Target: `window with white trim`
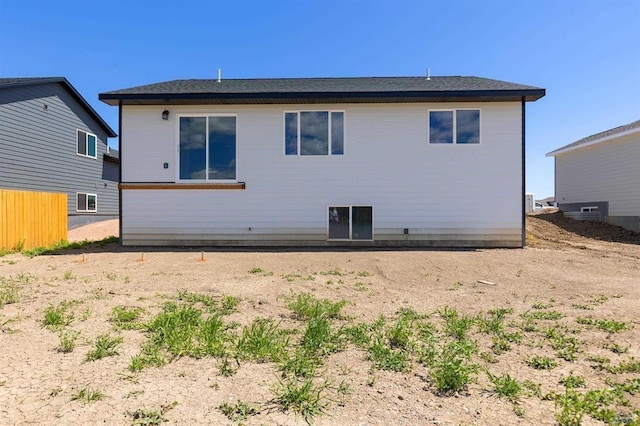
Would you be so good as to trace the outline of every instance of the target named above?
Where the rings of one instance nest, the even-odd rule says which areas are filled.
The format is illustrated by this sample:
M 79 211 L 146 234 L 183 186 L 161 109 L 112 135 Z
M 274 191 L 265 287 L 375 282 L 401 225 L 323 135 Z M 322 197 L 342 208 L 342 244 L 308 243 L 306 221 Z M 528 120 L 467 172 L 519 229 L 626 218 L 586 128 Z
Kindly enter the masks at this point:
M 331 240 L 373 240 L 373 210 L 372 206 L 330 206 L 328 209 L 328 238 Z
M 599 212 L 599 208 L 596 206 L 588 206 L 584 207 L 581 207 L 581 212 Z
M 344 129 L 345 115 L 344 111 L 296 111 L 294 112 L 285 112 L 285 155 L 315 156 L 344 155 Z
M 429 144 L 480 144 L 480 109 L 456 109 L 454 110 L 430 110 L 428 118 L 429 124 Z
M 76 209 L 77 212 L 97 212 L 97 194 L 81 193 L 76 193 L 77 202 L 76 203 L 77 206 Z
M 205 181 L 236 180 L 236 138 L 237 132 L 236 128 L 237 120 L 235 115 L 209 115 L 205 116 L 179 116 L 179 180 L 201 180 Z
M 83 156 L 93 158 L 97 158 L 97 136 L 93 134 L 81 130 L 77 130 L 77 154 Z

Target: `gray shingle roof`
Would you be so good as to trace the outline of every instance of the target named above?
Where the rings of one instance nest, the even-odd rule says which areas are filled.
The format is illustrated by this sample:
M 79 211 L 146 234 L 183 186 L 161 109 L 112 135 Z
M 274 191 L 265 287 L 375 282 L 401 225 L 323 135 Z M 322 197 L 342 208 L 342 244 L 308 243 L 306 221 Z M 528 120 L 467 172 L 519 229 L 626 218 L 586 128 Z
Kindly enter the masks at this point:
M 544 96 L 545 90 L 541 88 L 495 80 L 476 77 L 383 77 L 358 77 L 356 78 L 285 78 L 263 79 L 222 79 L 219 83 L 216 79 L 177 80 L 158 83 L 101 93 L 98 98 L 111 105 L 117 105 L 119 100 L 126 104 L 233 103 L 284 103 L 292 101 L 305 102 L 328 102 L 332 101 L 355 102 L 406 102 L 465 100 L 521 100 L 523 96 L 529 101 L 534 101 Z
M 109 137 L 115 137 L 118 135 L 91 106 L 70 83 L 65 77 L 20 77 L 18 78 L 0 78 L 0 90 L 15 87 L 26 86 L 38 84 L 58 83 L 62 85 L 78 102 L 94 119 L 103 129 Z
M 640 129 L 640 120 L 638 120 L 633 122 L 620 126 L 601 132 L 591 135 L 569 144 L 555 150 L 546 154 L 547 157 L 579 148 L 579 147 L 593 143 L 602 139 L 608 139 L 613 136 L 635 129 Z

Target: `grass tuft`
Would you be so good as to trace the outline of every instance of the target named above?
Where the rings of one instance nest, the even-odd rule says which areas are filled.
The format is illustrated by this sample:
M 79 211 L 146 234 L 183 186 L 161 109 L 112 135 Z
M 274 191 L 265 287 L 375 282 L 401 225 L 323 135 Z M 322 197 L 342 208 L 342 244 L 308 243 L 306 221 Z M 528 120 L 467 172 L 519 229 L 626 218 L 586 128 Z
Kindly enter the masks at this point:
M 123 339 L 122 337 L 112 337 L 108 334 L 102 334 L 97 337 L 95 342 L 94 349 L 88 352 L 86 356 L 86 361 L 93 361 L 101 359 L 106 357 L 118 355 L 119 354 L 118 349 L 119 344 L 122 343 Z
M 72 395 L 71 400 L 73 401 L 77 400 L 86 403 L 91 403 L 100 400 L 104 399 L 106 396 L 102 391 L 98 390 L 94 390 L 88 387 L 82 387 L 76 394 Z

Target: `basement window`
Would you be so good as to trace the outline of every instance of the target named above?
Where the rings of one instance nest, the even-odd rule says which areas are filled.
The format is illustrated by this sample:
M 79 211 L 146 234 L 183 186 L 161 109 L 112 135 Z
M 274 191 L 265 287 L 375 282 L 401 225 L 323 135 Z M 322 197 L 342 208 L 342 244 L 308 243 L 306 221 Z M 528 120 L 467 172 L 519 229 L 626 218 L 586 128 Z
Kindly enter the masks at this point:
M 581 212 L 598 212 L 599 210 L 597 206 L 589 206 L 585 207 L 581 207 Z
M 77 193 L 76 196 L 77 200 L 77 204 L 76 211 L 79 212 L 97 212 L 97 195 L 95 194 L 81 193 Z
M 458 109 L 456 110 L 433 110 L 429 111 L 429 144 L 480 144 L 480 109 Z
M 328 238 L 331 240 L 373 240 L 373 229 L 372 225 L 373 217 L 373 210 L 371 206 L 331 206 L 328 210 Z
M 300 111 L 298 112 L 285 112 L 285 155 L 316 156 L 344 155 L 344 111 Z
M 83 156 L 93 158 L 97 158 L 97 136 L 93 134 L 85 132 L 86 131 L 77 130 L 77 154 Z

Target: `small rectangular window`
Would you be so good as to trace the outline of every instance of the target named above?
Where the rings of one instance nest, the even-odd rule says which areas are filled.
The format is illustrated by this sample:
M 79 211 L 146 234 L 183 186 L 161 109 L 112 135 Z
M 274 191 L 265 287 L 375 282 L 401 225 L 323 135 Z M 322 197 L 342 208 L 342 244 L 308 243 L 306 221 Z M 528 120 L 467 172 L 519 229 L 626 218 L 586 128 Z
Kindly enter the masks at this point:
M 344 112 L 331 112 L 331 155 L 340 155 L 344 154 Z
M 344 112 L 338 111 L 300 111 L 298 112 L 285 112 L 285 155 L 315 156 L 344 155 Z
M 297 155 L 298 153 L 297 147 L 298 135 L 298 113 L 285 113 L 285 155 Z
M 97 158 L 97 136 L 77 129 L 77 154 L 83 156 L 94 158 Z
M 429 111 L 429 143 L 434 144 L 480 144 L 480 109 L 461 109 L 459 110 L 437 111 Z
M 87 154 L 86 145 L 87 147 L 86 140 L 87 135 L 85 132 L 81 131 L 77 131 L 77 153 L 81 155 L 85 155 Z
M 97 212 L 97 194 L 77 193 L 76 212 Z

